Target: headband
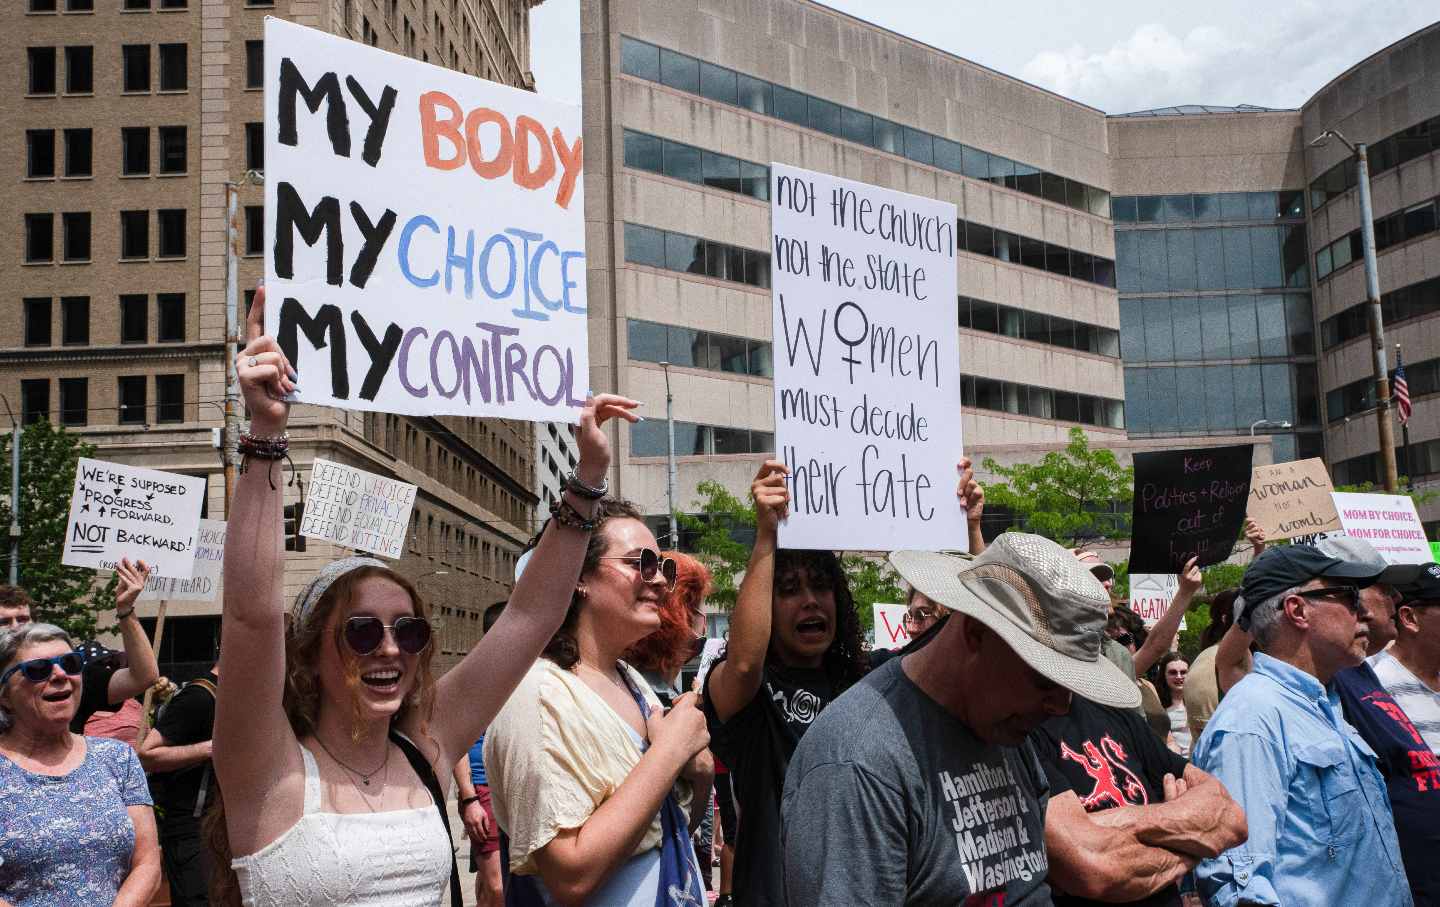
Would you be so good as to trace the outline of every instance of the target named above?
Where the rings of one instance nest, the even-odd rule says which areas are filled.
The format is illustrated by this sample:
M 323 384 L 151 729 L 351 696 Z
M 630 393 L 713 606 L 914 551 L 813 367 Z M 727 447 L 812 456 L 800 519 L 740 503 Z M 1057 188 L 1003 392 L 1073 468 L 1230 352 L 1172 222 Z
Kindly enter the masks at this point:
M 334 583 L 347 573 L 366 567 L 378 567 L 390 569 L 387 564 L 375 558 L 352 556 L 330 563 L 320 570 L 311 582 L 297 598 L 291 612 L 292 621 L 296 630 L 302 629 L 313 613 L 315 604 Z

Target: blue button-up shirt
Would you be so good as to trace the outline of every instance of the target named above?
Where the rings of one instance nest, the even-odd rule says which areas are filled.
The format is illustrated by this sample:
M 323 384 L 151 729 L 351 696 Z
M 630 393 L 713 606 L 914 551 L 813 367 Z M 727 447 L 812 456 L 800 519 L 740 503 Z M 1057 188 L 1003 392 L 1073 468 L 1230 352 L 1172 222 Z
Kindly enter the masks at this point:
M 1256 654 L 1253 671 L 1229 691 L 1214 714 L 1194 750 L 1194 763 L 1220 780 L 1248 815 L 1248 841 L 1198 865 L 1198 888 L 1214 907 L 1230 907 L 1240 902 L 1297 907 L 1360 905 L 1364 907 L 1412 907 L 1413 902 L 1402 864 L 1391 809 L 1374 752 L 1343 718 L 1338 694 L 1323 687 L 1314 676 L 1264 654 Z

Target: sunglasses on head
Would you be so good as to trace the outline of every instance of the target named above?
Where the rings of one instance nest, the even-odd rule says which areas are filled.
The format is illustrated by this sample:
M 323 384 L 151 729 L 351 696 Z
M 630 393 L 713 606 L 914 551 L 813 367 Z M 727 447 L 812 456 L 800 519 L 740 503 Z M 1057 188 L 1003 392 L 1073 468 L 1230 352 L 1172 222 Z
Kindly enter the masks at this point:
M 346 620 L 342 633 L 347 644 L 356 655 L 369 655 L 377 650 L 383 642 L 386 631 L 391 632 L 397 647 L 407 654 L 415 655 L 425 650 L 431 639 L 431 626 L 425 618 L 410 616 L 401 617 L 392 625 L 386 625 L 376 616 L 352 616 Z
M 652 581 L 658 573 L 662 574 L 667 585 L 673 585 L 677 574 L 677 564 L 673 559 L 666 557 L 662 558 L 654 549 L 641 549 L 640 555 L 616 556 L 601 556 L 601 560 L 617 560 L 624 561 L 638 568 L 642 579 L 646 582 Z
M 84 668 L 85 660 L 79 652 L 72 651 L 56 657 L 30 659 L 13 665 L 0 675 L 0 687 L 4 686 L 12 675 L 18 672 L 27 680 L 33 683 L 43 683 L 52 676 L 54 666 L 58 665 L 68 676 L 78 676 Z

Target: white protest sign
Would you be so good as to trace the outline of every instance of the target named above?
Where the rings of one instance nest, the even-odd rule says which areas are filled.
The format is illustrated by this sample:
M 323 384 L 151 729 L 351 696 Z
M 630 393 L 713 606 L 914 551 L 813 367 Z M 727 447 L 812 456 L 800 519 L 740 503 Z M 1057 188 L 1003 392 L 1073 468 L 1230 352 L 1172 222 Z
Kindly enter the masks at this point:
M 580 109 L 270 17 L 265 22 L 265 103 L 266 331 L 275 336 L 299 375 L 296 400 L 345 408 L 428 415 L 448 414 L 575 422 L 589 387 Z
M 1165 614 L 1179 589 L 1178 575 L 1173 574 L 1131 574 L 1129 578 L 1130 582 L 1130 607 L 1144 622 L 1147 627 L 1152 626 Z M 1181 629 L 1184 626 L 1182 617 Z
M 331 541 L 344 546 L 393 558 L 401 557 L 417 486 L 320 458 L 315 458 L 299 531 L 303 536 Z
M 957 329 L 955 205 L 780 164 L 771 163 L 772 275 L 776 441 L 778 456 L 791 468 L 789 517 L 780 527 L 780 545 L 792 548 L 860 550 L 937 549 L 964 550 L 968 539 L 963 510 L 954 493 L 957 463 L 961 456 L 960 369 Z
M 1410 496 L 1335 492 L 1332 497 L 1346 535 L 1368 541 L 1387 562 L 1393 564 L 1425 564 L 1432 562 L 1432 554 L 1420 519 Z
M 206 479 L 86 458 L 78 461 L 62 560 L 63 565 L 113 570 L 121 558 L 145 562 L 154 575 L 185 579 L 192 575 L 200 517 L 206 486 Z
M 874 621 L 874 635 L 873 648 L 877 650 L 883 649 L 896 650 L 910 642 L 911 636 L 904 624 L 904 615 L 908 609 L 908 605 L 875 603 L 873 607 Z
M 726 640 L 719 638 L 707 638 L 701 653 L 697 674 L 698 689 L 703 689 L 704 680 L 725 647 Z
M 139 596 L 139 600 L 160 600 L 210 602 L 216 599 L 221 581 L 226 530 L 226 521 L 200 519 L 193 571 L 189 578 L 170 578 L 151 575 Z

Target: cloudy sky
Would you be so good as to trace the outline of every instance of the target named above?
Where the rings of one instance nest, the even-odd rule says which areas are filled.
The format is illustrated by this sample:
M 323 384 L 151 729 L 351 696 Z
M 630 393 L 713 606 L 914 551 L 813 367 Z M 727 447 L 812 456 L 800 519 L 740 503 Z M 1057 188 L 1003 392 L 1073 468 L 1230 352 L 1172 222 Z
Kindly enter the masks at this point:
M 901 33 L 921 38 L 934 46 L 1113 113 L 1188 103 L 1297 107 L 1326 82 L 1360 60 L 1400 38 L 1440 18 L 1440 6 L 1432 0 L 1122 0 L 1000 2 L 990 0 L 830 0 L 826 5 Z M 549 0 L 532 11 L 532 63 L 540 92 L 579 103 L 579 0 Z

